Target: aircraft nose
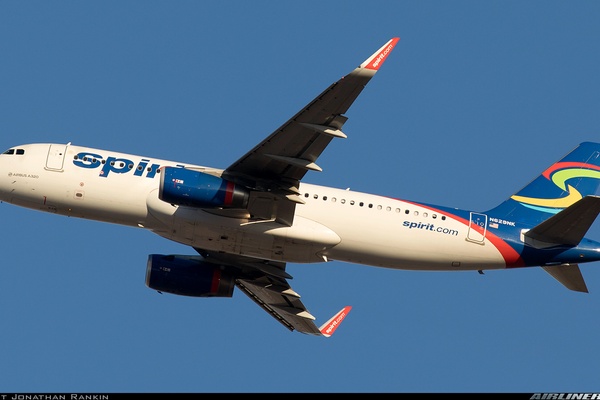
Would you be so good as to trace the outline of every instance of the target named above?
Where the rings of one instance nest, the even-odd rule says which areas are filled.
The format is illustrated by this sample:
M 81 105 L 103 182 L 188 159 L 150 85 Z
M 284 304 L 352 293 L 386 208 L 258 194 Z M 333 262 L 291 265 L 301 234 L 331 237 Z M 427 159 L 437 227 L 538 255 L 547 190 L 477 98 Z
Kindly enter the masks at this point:
M 14 178 L 13 176 L 14 172 L 12 169 L 12 165 L 11 161 L 15 153 L 15 149 L 10 149 L 1 154 L 0 155 L 0 201 L 10 202 L 12 197 L 11 193 L 14 189 Z
M 11 172 L 9 172 L 8 163 L 6 159 L 6 154 L 0 154 L 0 200 L 4 201 L 8 201 L 7 194 L 9 185 L 9 181 Z

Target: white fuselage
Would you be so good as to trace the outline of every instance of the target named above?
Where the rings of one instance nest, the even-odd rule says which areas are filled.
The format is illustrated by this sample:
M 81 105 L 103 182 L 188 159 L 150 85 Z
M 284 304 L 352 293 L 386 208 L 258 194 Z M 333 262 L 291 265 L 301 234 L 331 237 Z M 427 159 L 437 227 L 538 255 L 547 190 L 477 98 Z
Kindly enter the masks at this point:
M 58 214 L 148 229 L 165 238 L 200 249 L 223 252 L 279 261 L 305 263 L 333 260 L 399 269 L 468 270 L 503 268 L 507 265 L 499 250 L 486 239 L 469 238 L 469 223 L 442 212 L 419 204 L 381 196 L 302 183 L 299 188 L 304 204 L 297 204 L 293 226 L 285 226 L 273 221 L 255 222 L 190 207 L 174 206 L 158 199 L 160 166 L 182 166 L 217 171 L 212 168 L 70 145 L 31 144 L 14 147 L 13 154 L 0 154 L 0 200 L 12 204 Z

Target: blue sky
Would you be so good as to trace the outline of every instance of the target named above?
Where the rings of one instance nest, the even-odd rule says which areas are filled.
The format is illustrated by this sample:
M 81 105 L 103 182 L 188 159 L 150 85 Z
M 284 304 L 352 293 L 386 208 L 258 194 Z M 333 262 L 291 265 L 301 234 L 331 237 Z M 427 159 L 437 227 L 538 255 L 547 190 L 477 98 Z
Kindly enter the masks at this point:
M 70 142 L 80 145 L 223 168 L 253 147 L 334 81 L 349 72 L 394 35 L 402 39 L 347 114 L 346 140 L 334 140 L 318 161 L 324 171 L 307 173 L 305 181 L 483 212 L 500 203 L 581 142 L 600 140 L 600 3 L 592 1 L 251 1 L 5 1 L 0 3 L 0 148 L 35 142 Z M 600 264 L 581 266 L 590 294 L 570 292 L 539 268 L 485 272 L 423 272 L 391 270 L 336 262 L 314 265 L 289 264 L 291 283 L 319 324 L 347 303 L 354 308 L 334 336 L 328 339 L 289 332 L 239 291 L 232 298 L 200 299 L 158 294 L 144 285 L 146 260 L 149 253 L 194 254 L 193 250 L 139 229 L 51 215 L 0 203 L 2 260 L 0 271 L 0 392 L 600 392 Z M 600 239 L 600 227 L 596 222 L 588 234 Z

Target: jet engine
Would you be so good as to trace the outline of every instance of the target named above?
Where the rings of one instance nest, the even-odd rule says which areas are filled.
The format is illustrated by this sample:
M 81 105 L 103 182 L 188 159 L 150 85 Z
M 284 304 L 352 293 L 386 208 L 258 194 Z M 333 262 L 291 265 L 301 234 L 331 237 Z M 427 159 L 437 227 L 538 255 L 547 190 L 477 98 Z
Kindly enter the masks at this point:
M 159 291 L 179 295 L 197 297 L 232 297 L 235 284 L 235 277 L 223 270 L 217 265 L 203 261 L 202 257 L 196 256 L 167 255 L 151 254 L 148 258 L 146 276 L 146 285 L 150 288 Z
M 160 200 L 173 204 L 185 206 L 205 208 L 245 208 L 248 203 L 249 192 L 247 188 L 239 186 L 231 182 L 218 177 L 201 172 L 189 169 L 173 167 L 164 167 L 162 173 L 160 180 L 159 196 Z

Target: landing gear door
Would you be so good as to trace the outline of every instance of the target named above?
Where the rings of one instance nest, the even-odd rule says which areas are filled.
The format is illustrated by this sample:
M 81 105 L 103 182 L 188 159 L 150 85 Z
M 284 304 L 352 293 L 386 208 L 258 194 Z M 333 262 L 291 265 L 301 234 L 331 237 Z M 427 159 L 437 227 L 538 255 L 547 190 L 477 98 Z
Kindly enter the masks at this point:
M 46 162 L 46 169 L 56 171 L 63 171 L 65 157 L 66 151 L 68 145 L 58 144 L 52 144 L 49 146 L 49 150 Z
M 467 241 L 480 244 L 484 244 L 484 240 L 486 235 L 487 229 L 487 224 L 488 220 L 487 215 L 471 212 L 470 217 L 469 227 L 467 235 Z

